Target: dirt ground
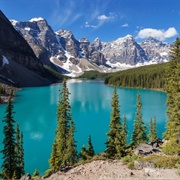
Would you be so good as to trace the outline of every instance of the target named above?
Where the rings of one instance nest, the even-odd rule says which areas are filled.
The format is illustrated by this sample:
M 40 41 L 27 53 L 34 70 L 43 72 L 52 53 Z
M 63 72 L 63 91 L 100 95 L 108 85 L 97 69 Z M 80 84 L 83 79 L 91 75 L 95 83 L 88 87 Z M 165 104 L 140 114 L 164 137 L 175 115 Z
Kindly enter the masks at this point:
M 106 160 L 108 161 L 99 160 L 97 161 L 93 161 L 93 162 L 78 166 L 72 169 L 65 173 L 61 172 L 57 172 L 57 173 L 50 176 L 47 180 L 147 180 L 145 179 L 152 180 L 180 180 L 180 176 L 178 174 L 178 170 L 176 169 L 161 169 L 149 168 L 145 168 L 141 170 L 129 170 L 125 164 L 124 166 L 120 160 Z

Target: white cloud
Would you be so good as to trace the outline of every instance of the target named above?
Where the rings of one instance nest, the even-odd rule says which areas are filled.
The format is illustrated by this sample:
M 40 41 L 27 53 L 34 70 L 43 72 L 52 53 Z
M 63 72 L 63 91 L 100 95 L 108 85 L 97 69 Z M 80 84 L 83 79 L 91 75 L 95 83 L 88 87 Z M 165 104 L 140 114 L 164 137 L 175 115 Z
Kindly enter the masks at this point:
M 89 22 L 86 21 L 84 27 L 87 28 L 94 28 L 94 29 L 98 27 L 94 25 L 90 25 Z
M 165 38 L 170 38 L 178 34 L 175 28 L 173 27 L 169 28 L 164 34 L 165 34 Z
M 108 16 L 107 16 L 103 14 L 104 15 L 100 15 L 96 18 L 100 21 L 107 21 L 115 19 L 117 16 L 115 13 L 111 12 L 110 12 Z
M 126 22 L 126 24 L 121 25 L 121 27 L 128 27 L 129 26 Z
M 103 21 L 111 19 L 109 18 L 111 17 L 107 17 L 106 15 L 101 15 L 96 18 L 99 20 L 103 20 Z
M 168 30 L 158 29 L 146 28 L 139 31 L 137 37 L 135 38 L 139 38 L 142 39 L 150 37 L 150 36 L 159 40 L 165 40 L 165 39 L 173 37 L 177 35 L 178 34 L 175 28 L 174 27 L 170 27 Z
M 76 11 L 77 7 L 77 5 L 73 0 L 69 0 L 68 3 L 61 3 L 61 1 L 57 0 L 54 1 L 52 8 L 53 6 L 53 9 L 51 13 L 50 12 L 49 20 L 52 26 L 55 26 L 53 27 L 58 28 L 62 26 L 69 26 L 74 23 L 80 18 L 82 17 L 82 12 L 80 11 Z

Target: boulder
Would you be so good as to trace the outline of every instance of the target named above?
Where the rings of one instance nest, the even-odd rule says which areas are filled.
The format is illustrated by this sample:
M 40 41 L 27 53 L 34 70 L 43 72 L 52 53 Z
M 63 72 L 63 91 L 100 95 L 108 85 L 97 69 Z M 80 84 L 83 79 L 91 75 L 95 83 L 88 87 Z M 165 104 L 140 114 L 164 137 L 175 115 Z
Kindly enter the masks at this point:
M 141 143 L 137 148 L 133 150 L 136 155 L 140 154 L 149 155 L 147 154 L 152 154 L 153 152 L 153 147 L 150 145 Z

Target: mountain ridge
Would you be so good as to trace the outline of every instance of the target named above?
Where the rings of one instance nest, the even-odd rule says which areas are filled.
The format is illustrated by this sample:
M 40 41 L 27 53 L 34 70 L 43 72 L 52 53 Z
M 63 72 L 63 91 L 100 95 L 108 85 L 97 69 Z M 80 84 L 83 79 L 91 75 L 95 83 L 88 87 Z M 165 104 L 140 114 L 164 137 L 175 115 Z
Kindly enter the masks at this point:
M 0 81 L 4 83 L 11 84 L 14 86 L 31 86 L 46 85 L 51 84 L 49 80 L 45 78 L 46 71 L 43 67 L 43 65 L 36 56 L 31 48 L 27 42 L 14 28 L 2 11 L 0 11 L 0 49 Z
M 113 41 L 109 42 L 103 42 L 97 37 L 92 43 L 86 38 L 82 38 L 78 40 L 74 37 L 73 33 L 69 30 L 65 30 L 61 29 L 55 33 L 45 19 L 41 18 L 34 18 L 30 20 L 23 22 L 11 21 L 15 28 L 24 38 L 29 44 L 38 58 L 40 58 L 41 63 L 45 65 L 51 66 L 56 71 L 64 74 L 72 76 L 76 76 L 80 75 L 84 72 L 95 68 L 90 68 L 83 63 L 83 68 L 82 65 L 81 60 L 86 60 L 91 67 L 96 66 L 96 70 L 100 72 L 112 72 L 144 65 L 152 64 L 161 63 L 169 61 L 169 50 L 171 46 L 170 44 L 159 41 L 151 37 L 140 43 L 136 42 L 136 41 L 132 35 L 128 35 L 124 37 L 121 37 Z

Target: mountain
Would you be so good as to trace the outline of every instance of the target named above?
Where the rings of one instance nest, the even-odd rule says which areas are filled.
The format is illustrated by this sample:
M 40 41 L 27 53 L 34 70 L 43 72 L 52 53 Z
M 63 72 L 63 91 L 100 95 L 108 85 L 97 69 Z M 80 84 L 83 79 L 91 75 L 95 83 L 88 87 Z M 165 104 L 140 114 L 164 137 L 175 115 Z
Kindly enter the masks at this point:
M 102 42 L 98 37 L 92 43 L 85 37 L 78 40 L 74 37 L 73 33 L 69 30 L 61 30 L 54 32 L 45 19 L 41 18 L 34 18 L 25 22 L 18 22 L 11 19 L 11 22 L 15 28 L 24 38 L 29 44 L 33 50 L 37 58 L 40 58 L 41 63 L 49 66 L 55 70 L 61 73 L 69 74 L 71 76 L 77 76 L 81 74 L 85 71 L 92 70 L 96 70 L 100 72 L 108 72 L 140 66 L 145 65 L 165 62 L 169 61 L 169 52 L 170 44 L 159 41 L 150 37 L 142 43 L 137 43 L 133 36 L 129 35 L 117 39 L 111 42 Z
M 135 65 L 138 63 L 142 63 L 148 60 L 148 58 L 145 53 L 145 52 L 142 48 L 134 39 L 131 35 L 128 35 L 122 38 L 118 38 L 117 40 L 107 43 L 102 43 L 102 47 L 101 50 L 105 56 L 105 58 L 109 61 L 109 65 L 110 64 L 122 63 L 130 65 Z
M 147 54 L 148 60 L 149 61 L 156 63 L 160 63 L 167 62 L 169 61 L 169 50 L 171 47 L 171 45 L 167 43 L 163 42 L 160 41 L 151 37 L 150 37 L 144 41 L 145 42 L 140 43 L 140 45 L 145 52 L 146 56 Z
M 11 84 L 15 86 L 35 86 L 46 85 L 50 84 L 50 81 L 44 78 L 46 73 L 46 72 L 43 67 L 43 65 L 35 55 L 33 51 L 29 45 L 21 35 L 17 32 L 9 21 L 4 14 L 0 11 L 0 65 L 0 82 Z

